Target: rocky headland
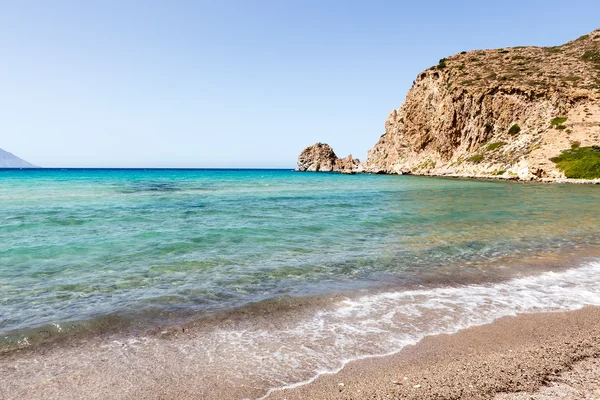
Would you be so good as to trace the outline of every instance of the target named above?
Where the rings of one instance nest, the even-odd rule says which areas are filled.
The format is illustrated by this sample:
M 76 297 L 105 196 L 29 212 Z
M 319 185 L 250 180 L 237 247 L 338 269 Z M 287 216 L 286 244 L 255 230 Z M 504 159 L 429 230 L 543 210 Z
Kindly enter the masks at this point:
M 375 173 L 475 177 L 549 181 L 600 178 L 600 71 L 600 29 L 563 45 L 554 47 L 521 47 L 486 50 L 466 51 L 440 60 L 438 64 L 418 75 L 400 108 L 391 112 L 385 123 L 385 132 L 369 152 L 366 161 L 345 163 L 345 171 Z M 324 158 L 315 147 L 332 149 L 323 143 L 304 149 L 299 158 L 298 170 L 336 171 L 334 158 Z

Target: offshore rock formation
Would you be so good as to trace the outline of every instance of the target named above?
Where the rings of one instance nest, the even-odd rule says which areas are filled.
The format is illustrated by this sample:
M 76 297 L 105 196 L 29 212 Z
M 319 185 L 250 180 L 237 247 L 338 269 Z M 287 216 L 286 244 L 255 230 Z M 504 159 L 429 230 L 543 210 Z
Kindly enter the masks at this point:
M 391 112 L 385 124 L 385 132 L 369 152 L 366 162 L 360 168 L 373 173 L 496 177 L 527 180 L 542 178 L 558 179 L 564 176 L 550 159 L 573 145 L 590 146 L 600 144 L 600 29 L 564 45 L 550 48 L 524 47 L 464 52 L 442 60 L 439 64 L 418 75 L 401 108 Z
M 296 171 L 303 171 L 316 172 L 321 171 L 328 172 L 332 172 L 337 158 L 333 150 L 329 145 L 320 142 L 310 146 L 306 147 L 299 156 Z
M 298 158 L 297 171 L 322 172 L 337 172 L 350 173 L 354 172 L 360 163 L 359 159 L 355 159 L 350 155 L 343 159 L 338 158 L 332 148 L 327 144 L 321 143 L 319 142 L 304 149 Z
M 345 158 L 341 159 L 337 159 L 334 166 L 334 170 L 343 173 L 355 173 L 359 171 L 360 160 L 353 158 L 351 154 Z

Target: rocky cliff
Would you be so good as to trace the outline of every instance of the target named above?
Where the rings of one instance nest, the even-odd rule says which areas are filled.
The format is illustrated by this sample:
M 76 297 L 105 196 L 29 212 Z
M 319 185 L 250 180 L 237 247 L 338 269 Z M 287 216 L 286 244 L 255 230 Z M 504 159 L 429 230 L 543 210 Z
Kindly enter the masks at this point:
M 322 143 L 317 143 L 313 145 L 306 147 L 298 157 L 297 171 L 324 172 L 337 172 L 350 173 L 354 172 L 360 163 L 359 159 L 355 159 L 350 155 L 342 159 L 338 158 L 334 151 L 329 145 Z
M 391 112 L 385 124 L 385 130 L 361 167 L 366 171 L 376 173 L 408 173 L 424 175 L 491 176 L 528 180 L 539 178 L 559 178 L 565 176 L 550 159 L 566 149 L 600 144 L 600 29 L 556 48 L 523 47 L 465 52 L 440 60 L 439 64 L 419 74 L 400 108 Z

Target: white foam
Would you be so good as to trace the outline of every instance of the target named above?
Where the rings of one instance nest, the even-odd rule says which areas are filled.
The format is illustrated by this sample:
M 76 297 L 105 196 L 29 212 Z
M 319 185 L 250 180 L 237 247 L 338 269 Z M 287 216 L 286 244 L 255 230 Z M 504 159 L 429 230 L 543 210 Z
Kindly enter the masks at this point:
M 165 375 L 187 377 L 190 393 L 200 393 L 208 387 L 206 382 L 248 388 L 258 397 L 269 390 L 263 399 L 276 390 L 297 387 L 313 381 L 320 375 L 339 372 L 349 361 L 393 354 L 429 335 L 455 332 L 463 328 L 489 323 L 500 317 L 522 313 L 575 310 L 586 305 L 600 305 L 600 262 L 592 262 L 581 267 L 557 273 L 545 273 L 538 276 L 514 279 L 504 283 L 416 290 L 392 291 L 345 299 L 324 310 L 298 316 L 252 314 L 253 317 L 221 321 L 217 327 L 205 326 L 199 330 L 190 329 L 172 338 L 142 337 L 115 337 L 89 345 L 83 344 L 84 350 L 78 347 L 61 349 L 35 356 L 44 358 L 41 363 L 18 363 L 19 368 L 8 368 L 6 381 L 28 387 L 32 376 L 54 382 L 58 370 L 62 376 L 79 375 L 81 370 L 97 371 L 86 376 L 91 380 L 84 385 L 103 385 L 108 381 L 115 385 L 129 385 L 130 381 L 121 378 L 135 371 L 145 371 L 136 377 L 136 385 L 142 387 L 156 381 Z
M 600 262 L 594 262 L 582 267 L 558 273 L 548 272 L 538 276 L 514 279 L 505 283 L 382 293 L 344 301 L 335 310 L 316 313 L 313 319 L 273 335 L 283 343 L 320 343 L 320 357 L 313 358 L 312 375 L 295 381 L 289 379 L 285 385 L 272 388 L 262 399 L 267 398 L 273 391 L 300 386 L 311 382 L 322 374 L 339 372 L 348 362 L 362 358 L 394 354 L 407 345 L 416 343 L 426 336 L 445 333 L 454 333 L 463 328 L 490 323 L 501 317 L 525 313 L 575 310 L 587 305 L 600 305 Z M 265 373 L 289 375 L 290 365 L 281 364 L 276 368 L 271 368 Z M 301 349 L 294 353 L 296 358 L 312 357 Z

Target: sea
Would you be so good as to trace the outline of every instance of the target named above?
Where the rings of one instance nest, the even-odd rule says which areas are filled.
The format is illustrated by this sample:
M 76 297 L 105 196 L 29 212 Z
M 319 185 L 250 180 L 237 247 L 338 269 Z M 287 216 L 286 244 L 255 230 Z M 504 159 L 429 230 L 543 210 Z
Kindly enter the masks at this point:
M 524 313 L 572 310 L 589 305 L 600 305 L 600 187 L 596 185 L 551 184 L 385 175 L 349 175 L 330 173 L 304 173 L 287 170 L 185 169 L 26 169 L 0 171 L 0 363 L 20 352 L 86 342 L 92 339 L 115 344 L 94 350 L 102 359 L 126 357 L 129 369 L 158 357 L 189 360 L 188 372 L 226 375 L 254 385 L 256 399 L 278 389 L 307 383 L 322 374 L 337 371 L 351 360 L 394 353 L 428 335 L 455 332 L 466 327 L 489 323 L 500 317 Z M 75 353 L 55 360 L 64 370 L 83 367 Z

